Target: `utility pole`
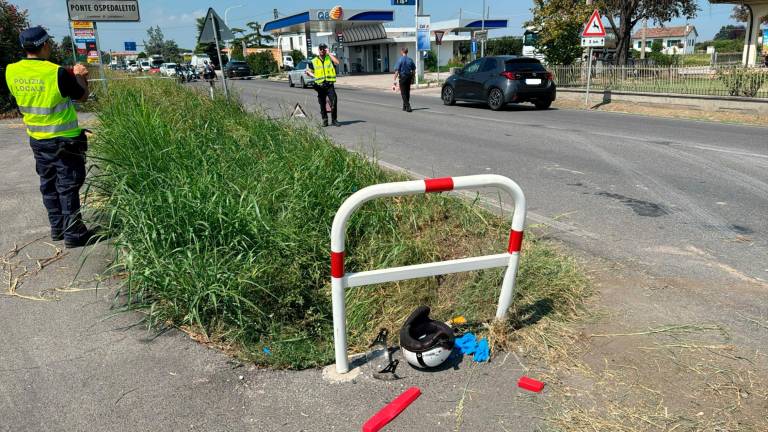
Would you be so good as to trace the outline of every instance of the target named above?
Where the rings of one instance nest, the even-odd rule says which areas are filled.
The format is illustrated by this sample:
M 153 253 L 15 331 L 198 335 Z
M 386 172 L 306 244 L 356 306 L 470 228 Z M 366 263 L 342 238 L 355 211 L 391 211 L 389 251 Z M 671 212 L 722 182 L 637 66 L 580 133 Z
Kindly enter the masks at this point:
M 486 0 L 483 0 L 482 19 L 482 23 L 481 27 L 484 34 L 485 31 L 485 27 L 486 9 Z M 484 36 L 484 38 L 481 42 L 481 58 L 484 57 L 485 38 L 488 36 Z
M 646 40 L 647 26 L 647 18 L 643 18 L 643 28 L 642 37 L 641 48 L 640 59 L 645 59 L 646 53 L 646 48 L 647 44 Z

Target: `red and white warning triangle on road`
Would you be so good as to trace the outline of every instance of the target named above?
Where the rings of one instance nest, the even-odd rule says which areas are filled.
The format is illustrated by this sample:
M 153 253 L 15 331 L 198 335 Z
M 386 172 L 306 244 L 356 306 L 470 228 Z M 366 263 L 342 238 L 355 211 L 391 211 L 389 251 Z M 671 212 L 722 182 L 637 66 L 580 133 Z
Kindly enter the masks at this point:
M 605 37 L 606 33 L 605 28 L 601 20 L 601 16 L 598 10 L 595 9 L 587 23 L 581 37 Z

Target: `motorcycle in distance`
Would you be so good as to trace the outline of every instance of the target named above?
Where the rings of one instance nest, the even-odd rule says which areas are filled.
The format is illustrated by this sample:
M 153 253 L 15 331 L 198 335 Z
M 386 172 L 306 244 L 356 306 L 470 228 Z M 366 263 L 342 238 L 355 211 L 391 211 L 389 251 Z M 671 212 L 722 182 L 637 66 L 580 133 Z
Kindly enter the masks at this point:
M 179 66 L 177 73 L 180 83 L 192 82 L 201 78 L 198 72 L 194 67 L 188 66 Z

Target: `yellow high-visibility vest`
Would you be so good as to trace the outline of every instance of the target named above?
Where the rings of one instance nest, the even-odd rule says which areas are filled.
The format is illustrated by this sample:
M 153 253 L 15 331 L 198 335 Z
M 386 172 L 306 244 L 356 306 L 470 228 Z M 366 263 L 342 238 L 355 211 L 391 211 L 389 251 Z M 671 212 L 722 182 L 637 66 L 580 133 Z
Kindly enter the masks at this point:
M 25 59 L 7 66 L 6 77 L 7 84 L 19 107 L 29 136 L 39 140 L 60 137 L 78 137 L 81 133 L 78 123 L 77 114 L 71 99 L 62 96 L 58 84 L 58 65 L 44 60 L 33 60 Z
M 325 61 L 321 60 L 319 56 L 313 58 L 312 62 L 313 64 L 315 78 L 314 82 L 318 84 L 322 84 L 325 82 L 334 83 L 336 80 L 336 70 L 330 56 L 326 56 Z

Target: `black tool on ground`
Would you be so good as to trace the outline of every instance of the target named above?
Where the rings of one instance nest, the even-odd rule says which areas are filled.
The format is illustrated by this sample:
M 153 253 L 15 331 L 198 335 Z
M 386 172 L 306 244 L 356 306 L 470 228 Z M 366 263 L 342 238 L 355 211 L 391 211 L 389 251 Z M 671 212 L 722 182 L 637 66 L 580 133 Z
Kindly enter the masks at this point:
M 382 380 L 396 380 L 401 378 L 396 374 L 396 369 L 399 364 L 399 360 L 395 359 L 390 362 L 385 368 L 380 371 L 373 374 L 374 378 Z
M 373 341 L 369 346 L 369 348 L 372 348 L 377 345 L 380 345 L 386 348 L 387 346 L 388 330 L 385 328 L 381 328 L 380 331 L 376 337 Z
M 392 360 L 392 351 L 389 349 L 387 340 L 389 331 L 385 328 L 382 328 L 374 340 L 369 346 L 370 349 L 366 355 L 367 362 L 372 371 L 374 378 L 385 380 L 395 380 L 400 378 L 395 373 L 399 360 Z

